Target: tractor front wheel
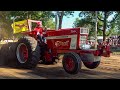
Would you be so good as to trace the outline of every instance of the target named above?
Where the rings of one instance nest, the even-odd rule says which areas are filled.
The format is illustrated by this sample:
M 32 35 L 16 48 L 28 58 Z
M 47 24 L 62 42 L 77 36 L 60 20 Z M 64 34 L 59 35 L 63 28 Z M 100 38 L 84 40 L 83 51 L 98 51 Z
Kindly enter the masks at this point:
M 100 61 L 95 61 L 97 62 L 83 62 L 86 67 L 90 69 L 93 69 L 98 67 L 100 63 Z
M 81 64 L 81 59 L 77 53 L 71 52 L 70 53 L 66 53 L 63 57 L 62 63 L 63 65 L 64 70 L 68 73 L 71 74 L 77 74 L 81 68 L 81 66 L 82 62 Z

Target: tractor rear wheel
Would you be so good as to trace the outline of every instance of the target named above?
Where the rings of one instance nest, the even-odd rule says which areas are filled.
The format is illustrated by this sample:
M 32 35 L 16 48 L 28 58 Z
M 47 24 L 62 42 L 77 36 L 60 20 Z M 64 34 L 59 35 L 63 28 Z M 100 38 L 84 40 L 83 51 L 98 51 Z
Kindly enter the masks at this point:
M 17 43 L 18 42 L 11 42 L 7 43 L 3 45 L 2 46 L 0 50 L 1 54 L 0 55 L 1 61 L 0 59 L 0 64 L 14 67 L 16 64 L 16 59 L 15 61 L 16 58 L 15 51 Z
M 83 62 L 86 67 L 90 69 L 93 69 L 98 67 L 100 63 L 100 61 L 95 61 L 97 62 Z
M 16 49 L 16 54 L 17 62 L 17 66 L 20 67 L 30 69 L 31 68 L 35 68 L 39 61 L 40 57 L 40 48 L 37 41 L 32 37 L 26 36 L 24 37 L 19 39 L 18 42 Z
M 77 74 L 81 68 L 81 64 L 82 65 L 80 56 L 76 53 L 72 52 L 68 52 L 70 53 L 66 53 L 63 57 L 63 60 L 62 61 L 63 67 L 66 72 L 70 74 Z

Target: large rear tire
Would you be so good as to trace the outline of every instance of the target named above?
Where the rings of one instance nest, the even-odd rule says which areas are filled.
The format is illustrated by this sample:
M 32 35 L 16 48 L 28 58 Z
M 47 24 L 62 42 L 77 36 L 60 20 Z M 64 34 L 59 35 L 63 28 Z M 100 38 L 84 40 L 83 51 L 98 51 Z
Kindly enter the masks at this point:
M 18 42 L 10 42 L 8 43 L 7 43 L 3 45 L 2 46 L 0 50 L 1 54 L 0 55 L 0 64 L 2 65 L 13 66 L 13 68 L 16 64 L 15 58 L 16 59 L 15 51 L 17 43 Z
M 16 46 L 16 51 L 17 65 L 18 67 L 30 69 L 31 68 L 35 68 L 39 61 L 40 57 L 40 45 L 39 47 L 38 42 L 32 37 L 27 36 L 20 38 L 18 41 L 17 48 Z
M 80 56 L 76 53 L 72 52 L 68 52 L 70 53 L 66 53 L 63 57 L 63 60 L 62 61 L 63 67 L 66 72 L 70 74 L 77 74 L 81 68 L 81 64 L 82 65 Z

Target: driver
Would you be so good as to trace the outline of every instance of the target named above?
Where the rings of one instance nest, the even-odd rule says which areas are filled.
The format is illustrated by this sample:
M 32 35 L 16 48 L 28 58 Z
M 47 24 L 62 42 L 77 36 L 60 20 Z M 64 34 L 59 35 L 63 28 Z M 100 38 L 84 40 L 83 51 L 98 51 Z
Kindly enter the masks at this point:
M 38 32 L 37 33 L 37 38 L 41 41 L 39 42 L 44 42 L 43 31 L 43 30 L 42 26 L 40 22 L 37 22 L 37 24 L 35 28 L 34 27 L 34 31 Z

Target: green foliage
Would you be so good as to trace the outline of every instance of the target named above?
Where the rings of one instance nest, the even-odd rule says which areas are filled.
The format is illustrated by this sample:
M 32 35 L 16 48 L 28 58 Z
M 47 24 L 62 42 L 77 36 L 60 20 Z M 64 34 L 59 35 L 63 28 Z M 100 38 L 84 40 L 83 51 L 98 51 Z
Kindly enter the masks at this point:
M 26 19 L 38 20 L 42 21 L 43 26 L 45 26 L 47 21 L 48 21 L 52 18 L 53 14 L 52 11 L 11 11 L 10 16 L 11 14 L 11 18 L 12 17 L 20 16 L 20 18 L 16 18 L 16 21 L 18 21 Z
M 54 23 L 52 19 L 48 19 L 50 20 L 46 21 L 45 26 L 51 29 L 55 29 L 55 21 Z
M 2 39 L 4 35 L 4 38 L 10 38 L 12 35 L 11 20 L 9 19 L 10 17 L 9 18 L 10 11 L 0 11 L 0 35 L 2 35 Z
M 47 26 L 48 28 L 55 29 L 55 25 L 53 21 L 53 16 L 54 18 L 52 11 L 0 11 L 0 35 L 1 33 L 4 37 L 8 38 L 12 38 L 13 34 L 13 31 L 11 25 L 13 23 L 13 19 L 15 18 L 17 18 L 15 20 L 15 21 L 19 21 L 27 19 L 38 20 L 42 21 L 43 26 Z M 15 17 L 19 16 L 19 18 L 18 18 Z M 20 36 L 19 34 L 18 37 Z
M 97 27 L 98 31 L 98 35 L 103 35 L 103 30 L 105 32 L 105 36 L 109 36 L 114 33 L 116 33 L 115 30 L 115 23 L 116 19 L 119 14 L 117 11 L 98 11 L 98 27 L 97 25 L 98 29 Z M 74 27 L 85 27 L 89 28 L 90 32 L 90 36 L 93 36 L 95 32 L 94 33 L 95 29 L 95 11 L 81 11 L 79 14 L 80 19 L 78 18 L 75 20 L 73 24 L 74 24 Z M 109 19 L 113 14 L 113 18 L 111 20 Z
M 116 26 L 116 31 L 117 35 L 120 35 L 120 14 L 119 14 L 116 20 L 116 24 L 115 22 Z
M 53 22 L 53 18 L 55 17 L 55 13 L 54 15 L 53 11 L 0 11 L 0 36 L 2 35 L 6 38 L 12 38 L 13 36 L 13 31 L 11 25 L 13 22 L 14 21 L 19 21 L 27 19 L 38 20 L 42 21 L 43 27 L 46 26 L 46 27 L 51 29 L 55 29 L 55 22 Z M 73 11 L 61 11 L 64 12 L 63 15 L 64 16 L 66 16 L 73 15 Z M 22 35 L 17 35 L 19 34 L 15 35 L 16 37 L 20 37 Z M 62 16 L 61 20 L 61 22 L 63 18 Z M 57 14 L 60 16 L 60 13 Z M 58 12 L 60 12 L 59 10 Z M 61 24 L 62 26 L 62 23 Z

